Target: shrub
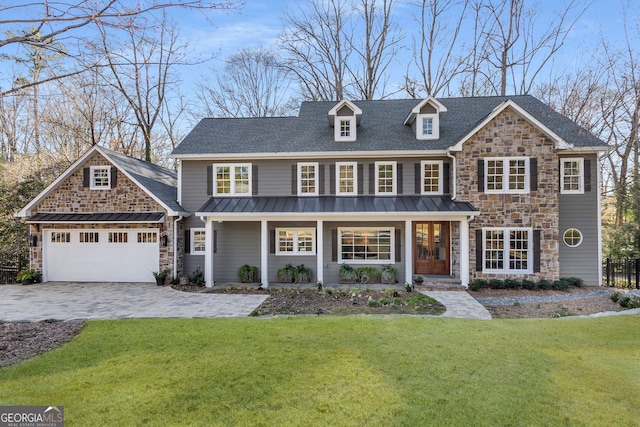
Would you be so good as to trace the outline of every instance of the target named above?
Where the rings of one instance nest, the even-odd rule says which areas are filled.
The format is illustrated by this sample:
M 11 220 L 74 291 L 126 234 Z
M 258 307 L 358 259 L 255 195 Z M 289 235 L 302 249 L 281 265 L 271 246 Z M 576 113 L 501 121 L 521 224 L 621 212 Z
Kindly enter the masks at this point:
M 553 284 L 549 281 L 545 279 L 542 279 L 537 282 L 537 286 L 539 289 L 546 290 L 551 289 L 552 285 Z
M 238 278 L 241 283 L 254 283 L 258 281 L 258 268 L 254 266 L 250 266 L 245 264 L 239 267 L 237 273 Z
M 562 278 L 558 280 L 557 280 L 552 283 L 552 289 L 559 290 L 567 290 L 569 287 L 569 281 L 566 279 Z
M 381 306 L 381 302 L 374 299 L 370 297 L 370 298 L 367 303 L 368 306 L 371 307 L 379 307 Z
M 537 287 L 537 283 L 534 281 L 527 279 L 523 279 L 522 283 L 522 287 L 525 289 L 530 290 L 535 290 Z
M 569 286 L 573 286 L 578 287 L 580 288 L 584 286 L 584 281 L 580 278 L 573 277 L 569 277 L 564 280 L 567 280 L 569 284 Z
M 193 273 L 189 278 L 190 282 L 198 286 L 203 286 L 205 283 L 204 273 L 200 270 L 200 266 L 197 266 L 196 270 Z
M 504 284 L 505 288 L 510 289 L 518 289 L 522 287 L 522 281 L 521 283 L 518 279 L 512 278 L 508 278 L 504 280 Z
M 640 298 L 634 296 L 630 296 L 626 295 L 620 298 L 618 302 L 622 307 L 629 309 L 640 308 Z
M 17 274 L 16 279 L 17 282 L 26 283 L 36 283 L 40 281 L 41 279 L 41 274 L 38 272 L 34 270 L 22 270 Z
M 491 279 L 489 283 L 489 287 L 492 289 L 505 289 L 505 282 L 502 280 L 494 278 L 495 279 Z
M 323 285 L 322 282 L 318 281 L 316 284 L 317 290 L 320 291 L 323 289 Z
M 307 267 L 303 264 L 300 265 L 296 267 L 295 266 L 294 275 L 294 279 L 296 283 L 310 283 L 312 275 L 312 271 L 311 268 Z
M 380 279 L 382 284 L 393 284 L 397 282 L 397 269 L 392 265 L 384 265 L 381 269 Z
M 380 278 L 380 272 L 374 267 L 368 266 L 370 267 L 361 267 L 357 269 L 357 280 L 363 284 L 367 284 L 378 283 Z
M 292 264 L 287 264 L 286 266 L 281 268 L 277 270 L 277 281 L 283 283 L 293 283 L 295 279 L 295 267 L 292 266 Z
M 474 279 L 471 284 L 470 286 L 470 288 L 472 284 L 476 289 L 487 288 L 489 287 L 489 284 L 487 280 L 483 279 Z
M 473 280 L 469 285 L 469 290 L 473 291 L 477 291 L 481 288 L 480 287 L 475 279 L 474 282 Z
M 415 295 L 410 297 L 406 300 L 407 304 L 412 307 L 423 306 L 435 304 L 437 302 L 432 298 L 427 296 L 421 293 L 419 293 Z
M 358 276 L 356 270 L 350 265 L 345 263 L 340 266 L 339 271 L 339 281 L 346 283 L 355 283 Z
M 405 283 L 405 288 L 406 292 L 412 292 L 413 288 L 413 286 L 411 284 L 407 283 Z
M 611 294 L 610 297 L 613 302 L 618 302 L 620 298 L 620 294 L 619 292 L 615 292 Z

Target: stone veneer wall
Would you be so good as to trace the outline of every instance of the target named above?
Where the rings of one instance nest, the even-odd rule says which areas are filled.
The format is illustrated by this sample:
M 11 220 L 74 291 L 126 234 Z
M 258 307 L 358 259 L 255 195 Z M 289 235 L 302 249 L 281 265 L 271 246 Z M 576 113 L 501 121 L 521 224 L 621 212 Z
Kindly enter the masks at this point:
M 460 261 L 461 257 L 460 248 L 460 222 L 450 222 L 450 247 L 451 255 L 450 253 L 451 261 L 451 272 L 450 274 L 454 277 L 459 279 L 461 277 L 460 270 Z
M 476 246 L 475 231 L 484 227 L 530 227 L 541 232 L 541 240 L 540 273 L 528 275 L 518 275 L 536 279 L 555 280 L 559 278 L 559 221 L 559 185 L 558 156 L 554 146 L 554 142 L 511 108 L 507 108 L 465 143 L 461 152 L 457 153 L 457 200 L 471 202 L 481 213 L 470 222 L 470 279 L 504 277 L 504 275 L 486 274 L 476 270 Z M 478 160 L 493 157 L 520 157 L 525 156 L 537 159 L 537 167 L 538 189 L 527 194 L 489 194 L 478 192 Z
M 117 187 L 107 190 L 93 190 L 83 186 L 83 168 L 93 166 L 113 166 L 100 153 L 95 153 L 81 167 L 65 180 L 59 184 L 57 188 L 32 210 L 32 214 L 39 213 L 91 213 L 114 212 L 120 213 L 133 212 L 165 212 L 164 208 L 121 172 L 117 172 Z M 174 235 L 173 228 L 175 217 L 169 217 L 165 215 L 165 222 L 160 224 L 156 223 L 114 224 L 55 224 L 30 224 L 30 234 L 37 237 L 37 245 L 30 248 L 30 268 L 42 272 L 43 265 L 42 242 L 42 229 L 84 229 L 91 228 L 102 229 L 131 228 L 160 228 L 160 237 L 165 233 L 168 238 L 168 244 L 164 248 L 159 241 L 160 249 L 159 257 L 160 261 L 159 270 L 170 269 L 170 276 L 181 274 L 181 259 L 178 259 L 178 272 L 173 273 L 173 239 Z M 178 242 L 181 241 L 182 226 L 179 222 Z

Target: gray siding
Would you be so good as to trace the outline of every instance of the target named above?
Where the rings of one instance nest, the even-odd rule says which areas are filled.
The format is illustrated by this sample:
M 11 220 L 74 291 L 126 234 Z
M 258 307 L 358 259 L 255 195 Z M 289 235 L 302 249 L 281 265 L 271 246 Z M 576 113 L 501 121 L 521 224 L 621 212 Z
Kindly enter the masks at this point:
M 222 223 L 214 223 L 214 228 L 217 233 L 217 253 L 214 254 L 214 274 L 216 283 L 233 282 L 238 282 L 237 271 L 239 267 L 246 264 L 260 268 L 260 222 L 230 222 L 226 221 Z
M 269 242 L 269 256 L 268 260 L 269 272 L 269 282 L 273 284 L 277 284 L 277 270 L 289 264 L 296 266 L 303 264 L 307 267 L 311 268 L 313 272 L 313 276 L 310 283 L 316 283 L 317 279 L 317 257 L 314 255 L 278 255 L 274 252 L 271 252 L 271 247 L 275 248 L 275 242 Z M 278 228 L 316 228 L 316 222 L 268 222 L 269 234 L 269 239 L 274 238 L 274 231 Z
M 591 190 L 582 194 L 559 194 L 559 237 L 560 277 L 569 277 L 573 276 L 582 278 L 586 285 L 599 285 L 598 268 L 601 261 L 598 257 L 598 214 L 598 205 L 599 189 L 597 185 L 597 166 L 598 158 L 594 156 L 584 156 L 591 161 Z M 570 228 L 576 228 L 582 233 L 583 241 L 578 247 L 568 247 L 563 241 L 563 233 Z

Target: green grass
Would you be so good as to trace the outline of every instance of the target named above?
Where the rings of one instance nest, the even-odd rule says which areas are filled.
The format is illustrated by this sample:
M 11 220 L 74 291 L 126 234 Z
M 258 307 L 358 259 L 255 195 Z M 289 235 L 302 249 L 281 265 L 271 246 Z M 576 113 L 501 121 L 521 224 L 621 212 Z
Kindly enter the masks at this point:
M 169 319 L 102 321 L 89 322 L 78 337 L 64 347 L 16 366 L 0 369 L 0 405 L 64 405 L 67 426 L 138 425 L 161 426 L 325 426 L 638 426 L 638 399 L 640 392 L 640 315 L 592 319 L 549 319 L 474 321 L 404 317 L 357 317 L 353 316 L 264 319 Z

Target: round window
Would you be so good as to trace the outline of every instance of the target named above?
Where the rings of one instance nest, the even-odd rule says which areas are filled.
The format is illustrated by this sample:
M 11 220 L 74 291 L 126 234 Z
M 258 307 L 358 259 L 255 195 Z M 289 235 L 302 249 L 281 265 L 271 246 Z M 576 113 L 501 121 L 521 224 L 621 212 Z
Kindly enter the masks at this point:
M 574 228 L 570 228 L 564 232 L 563 240 L 566 245 L 570 247 L 575 247 L 579 246 L 582 242 L 582 234 L 579 230 Z

